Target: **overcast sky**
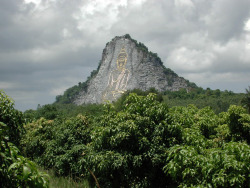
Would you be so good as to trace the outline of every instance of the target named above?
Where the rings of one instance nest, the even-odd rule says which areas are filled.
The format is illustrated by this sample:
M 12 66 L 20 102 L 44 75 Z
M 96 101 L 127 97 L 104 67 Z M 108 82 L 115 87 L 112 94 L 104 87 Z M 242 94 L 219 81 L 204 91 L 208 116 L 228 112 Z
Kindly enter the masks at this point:
M 227 90 L 243 93 L 250 84 L 250 0 L 244 0 L 109 0 L 0 0 L 0 86 L 15 102 L 18 110 L 36 109 L 38 104 L 44 105 L 54 102 L 57 95 L 62 94 L 66 89 L 86 80 L 92 70 L 96 69 L 101 58 L 103 48 L 112 38 L 128 33 L 136 40 L 145 44 L 152 52 L 157 53 L 167 68 L 171 68 L 179 75 L 204 88 Z

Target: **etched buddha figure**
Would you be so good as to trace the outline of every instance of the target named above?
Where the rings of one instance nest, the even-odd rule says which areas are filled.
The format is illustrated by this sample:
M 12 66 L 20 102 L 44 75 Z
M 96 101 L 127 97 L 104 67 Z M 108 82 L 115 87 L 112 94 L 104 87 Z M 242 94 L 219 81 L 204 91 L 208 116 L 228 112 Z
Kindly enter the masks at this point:
M 108 100 L 116 100 L 118 96 L 126 91 L 127 83 L 130 75 L 130 71 L 129 70 L 125 68 L 127 61 L 127 54 L 124 47 L 122 47 L 116 61 L 117 67 L 110 73 L 107 87 L 104 92 L 103 95 L 103 101 Z

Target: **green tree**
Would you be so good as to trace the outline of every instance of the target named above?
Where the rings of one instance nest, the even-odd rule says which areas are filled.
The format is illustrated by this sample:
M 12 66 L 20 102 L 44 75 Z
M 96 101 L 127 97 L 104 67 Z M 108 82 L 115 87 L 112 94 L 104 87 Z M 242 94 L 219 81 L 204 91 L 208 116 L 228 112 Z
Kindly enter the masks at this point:
M 40 165 L 46 168 L 54 168 L 56 175 L 66 176 L 70 175 L 75 177 L 77 176 L 79 177 L 82 173 L 79 168 L 78 161 L 82 154 L 86 144 L 90 142 L 90 132 L 89 121 L 85 116 L 79 115 L 76 117 L 62 119 L 48 120 L 44 118 L 34 121 L 25 125 L 26 135 L 22 138 L 22 143 L 25 154 Z
M 19 143 L 22 130 L 23 118 L 22 113 L 14 109 L 14 104 L 10 98 L 2 91 L 0 91 L 0 152 L 0 187 L 6 188 L 27 187 L 33 187 L 37 188 L 48 187 L 48 178 L 46 174 L 39 172 L 35 164 L 31 161 L 21 155 L 19 149 L 13 143 Z
M 14 103 L 5 93 L 5 92 L 0 90 L 0 122 L 2 122 L 8 126 L 7 132 L 6 134 L 8 135 L 9 139 L 9 141 L 13 143 L 17 146 L 19 146 L 19 141 L 20 143 L 21 136 L 24 130 L 23 127 L 24 122 L 25 124 L 24 118 L 22 112 L 19 111 L 14 108 Z
M 54 168 L 59 175 L 71 175 L 75 177 L 87 178 L 94 183 L 94 176 L 98 181 L 101 187 L 241 187 L 245 188 L 249 186 L 250 162 L 249 134 L 250 116 L 243 107 L 231 105 L 228 111 L 217 114 L 210 106 L 200 109 L 193 105 L 168 107 L 167 105 L 156 100 L 156 94 L 149 93 L 146 97 L 131 93 L 119 102 L 120 109 L 115 108 L 116 103 L 112 104 L 106 104 L 103 115 L 89 118 L 81 115 L 70 118 L 57 118 L 53 120 L 47 120 L 43 118 L 25 125 L 26 135 L 22 142 L 25 146 L 25 150 L 28 155 L 40 164 L 48 168 Z M 197 98 L 208 95 L 205 92 L 210 91 L 209 99 L 215 99 L 214 91 L 198 89 L 195 95 L 191 95 L 183 91 L 175 92 L 175 97 L 190 97 Z M 232 97 L 233 93 L 225 95 Z M 219 95 L 224 97 L 224 92 Z M 94 105 L 94 109 L 99 107 Z
M 250 142 L 250 115 L 246 113 L 246 111 L 244 108 L 233 105 L 229 107 L 228 113 L 227 120 L 230 132 L 232 136 L 232 139 L 238 141 L 247 141 L 249 144 Z
M 87 167 L 92 170 L 99 181 L 102 187 L 164 187 L 171 184 L 172 181 L 165 175 L 162 169 L 166 155 L 167 148 L 173 145 L 178 144 L 181 138 L 181 127 L 177 124 L 171 125 L 173 120 L 171 118 L 168 113 L 168 108 L 163 104 L 155 100 L 156 95 L 150 94 L 144 97 L 134 94 L 130 94 L 124 102 L 124 109 L 117 113 L 109 104 L 107 108 L 107 113 L 100 118 L 101 119 L 91 134 L 92 140 L 91 144 L 86 148 L 84 157 L 81 161 L 83 168 Z
M 52 120 L 56 118 L 59 115 L 58 110 L 55 105 L 51 104 L 46 104 L 48 105 L 45 105 L 37 109 L 36 114 L 36 119 L 38 119 L 42 117 L 44 117 L 46 119 Z
M 235 137 L 241 141 L 247 138 L 241 133 L 242 129 L 242 126 L 248 126 L 244 128 L 249 131 L 249 115 L 244 113 L 244 111 L 241 107 L 231 106 L 228 112 L 223 113 L 218 116 L 212 112 L 210 108 L 206 108 L 199 110 L 189 105 L 188 110 L 184 107 L 179 107 L 173 108 L 175 117 L 175 123 L 181 123 L 183 128 L 182 131 L 182 143 L 169 148 L 166 163 L 164 170 L 166 174 L 171 176 L 174 181 L 180 187 L 248 187 L 249 183 L 249 175 L 250 169 L 248 164 L 250 160 L 250 148 L 248 144 L 244 142 L 232 142 L 236 141 Z M 239 139 L 238 133 L 243 137 Z M 245 135 L 249 138 L 249 133 Z
M 244 97 L 241 102 L 246 109 L 247 109 L 249 114 L 250 114 L 250 87 L 249 85 L 249 89 L 246 89 L 246 93 Z

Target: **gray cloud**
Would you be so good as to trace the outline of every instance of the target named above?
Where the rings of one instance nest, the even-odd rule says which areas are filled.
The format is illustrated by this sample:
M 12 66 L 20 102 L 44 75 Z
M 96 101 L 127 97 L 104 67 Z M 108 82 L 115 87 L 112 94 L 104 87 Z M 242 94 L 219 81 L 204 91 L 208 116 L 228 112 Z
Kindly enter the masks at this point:
M 231 0 L 230 1 L 224 0 L 214 1 L 212 8 L 212 11 L 207 15 L 204 18 L 204 19 L 208 33 L 214 40 L 223 41 L 221 42 L 226 42 L 232 38 L 237 38 L 241 36 L 243 28 L 244 28 L 244 23 L 249 16 L 249 13 L 250 3 L 244 0 L 235 1 Z
M 232 90 L 236 92 L 243 92 L 250 82 L 250 57 L 249 53 L 250 47 L 250 2 L 246 0 L 214 0 L 210 1 L 202 0 L 142 0 L 138 1 L 128 0 L 110 0 L 104 1 L 98 0 L 94 1 L 90 0 L 69 1 L 63 0 L 25 0 L 21 1 L 9 0 L 2 0 L 0 4 L 0 89 L 4 89 L 16 102 L 17 108 L 23 110 L 30 108 L 36 108 L 37 104 L 44 104 L 53 102 L 57 94 L 62 94 L 64 90 L 78 83 L 86 80 L 92 70 L 96 69 L 102 54 L 102 50 L 105 46 L 114 36 L 118 36 L 128 33 L 136 40 L 144 43 L 150 50 L 158 54 L 166 66 L 186 78 L 205 88 L 207 87 Z M 249 28 L 245 26 L 249 20 Z

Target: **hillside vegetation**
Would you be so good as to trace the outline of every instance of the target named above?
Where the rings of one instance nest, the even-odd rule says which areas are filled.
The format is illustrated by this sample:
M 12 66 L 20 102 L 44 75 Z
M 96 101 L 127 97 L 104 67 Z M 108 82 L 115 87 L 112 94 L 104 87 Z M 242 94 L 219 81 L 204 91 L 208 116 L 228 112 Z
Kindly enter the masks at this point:
M 196 87 L 188 92 L 184 89 L 177 91 L 172 92 L 172 91 L 159 92 L 153 88 L 147 91 L 144 91 L 137 89 L 132 90 L 125 93 L 114 103 L 115 109 L 118 111 L 122 109 L 123 103 L 127 96 L 131 93 L 135 93 L 139 95 L 144 96 L 148 95 L 149 93 L 153 93 L 157 94 L 156 100 L 165 103 L 168 107 L 179 106 L 186 106 L 192 104 L 199 108 L 203 108 L 208 106 L 211 107 L 216 114 L 227 111 L 230 105 L 242 105 L 241 102 L 246 95 L 242 93 L 233 93 L 235 92 L 225 90 L 225 91 L 206 89 Z M 63 100 L 58 100 L 57 96 L 55 103 L 42 106 L 38 105 L 37 110 L 28 110 L 24 112 L 26 118 L 33 119 L 38 119 L 44 117 L 47 119 L 54 119 L 59 116 L 62 117 L 62 116 L 69 117 L 75 116 L 80 113 L 82 113 L 88 116 L 99 116 L 103 111 L 103 105 L 99 104 L 90 104 L 79 106 L 73 104 L 70 100 L 64 103 Z M 71 99 L 70 89 L 66 90 L 63 96 L 67 96 Z M 249 98 L 245 98 L 246 103 L 248 103 Z M 71 95 L 75 96 L 74 94 Z
M 241 105 L 245 94 L 241 93 L 234 93 L 231 91 L 220 91 L 219 89 L 215 90 L 211 90 L 210 88 L 204 89 L 200 88 L 196 87 L 198 88 L 194 88 L 187 92 L 187 90 L 185 89 L 181 89 L 178 91 L 168 91 L 162 92 L 162 93 L 157 91 L 153 88 L 145 92 L 137 89 L 135 89 L 131 91 L 127 91 L 119 100 L 113 104 L 119 109 L 122 107 L 122 104 L 126 98 L 129 94 L 130 93 L 136 93 L 139 95 L 145 96 L 150 93 L 156 93 L 157 95 L 156 101 L 157 100 L 165 104 L 169 107 L 180 106 L 186 106 L 190 104 L 192 104 L 199 108 L 203 108 L 208 106 L 212 108 L 214 112 L 218 114 L 218 113 L 227 111 L 230 105 Z M 246 103 L 250 99 L 245 99 Z

